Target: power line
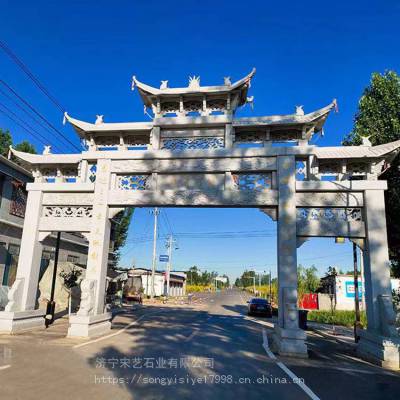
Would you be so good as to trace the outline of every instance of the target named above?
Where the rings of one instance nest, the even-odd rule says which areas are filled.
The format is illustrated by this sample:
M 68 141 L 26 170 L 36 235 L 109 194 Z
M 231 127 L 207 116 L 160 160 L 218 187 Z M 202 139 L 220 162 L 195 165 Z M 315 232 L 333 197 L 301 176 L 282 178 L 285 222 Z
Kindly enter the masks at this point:
M 5 111 L 0 107 L 0 112 L 4 114 L 5 115 L 16 124 L 26 131 L 31 135 L 34 137 L 36 136 L 28 129 L 20 123 L 14 118 L 11 116 Z M 37 139 L 44 145 L 46 145 L 47 144 L 40 139 Z
M 44 140 L 48 140 L 44 136 L 33 127 L 20 117 L 16 114 L 9 108 L 5 105 L 0 102 L 0 104 L 6 111 L 12 115 L 17 119 L 23 124 L 26 125 L 27 128 L 24 129 L 29 129 L 31 132 L 32 135 L 32 131 L 33 132 L 39 136 Z M 55 146 L 53 147 L 57 148 L 57 146 Z M 60 150 L 59 148 L 58 150 Z
M 43 121 L 59 135 L 67 142 L 77 150 L 80 152 L 81 150 L 71 141 L 60 131 L 52 124 L 39 112 L 27 101 L 21 96 L 9 85 L 4 81 L 0 78 L 0 83 L 4 86 L 11 92 L 23 103 L 32 111 Z
M 1 103 L 0 104 L 1 108 L 2 107 L 10 114 L 15 118 L 21 122 L 26 127 L 22 127 L 26 130 L 30 132 L 29 133 L 35 137 L 35 133 L 37 135 L 45 141 L 47 141 L 47 138 L 46 138 L 38 131 L 20 117 L 17 115 L 5 105 Z M 57 146 L 54 146 L 59 152 L 60 150 Z M 5 114 L 4 110 L 3 113 Z
M 47 89 L 39 80 L 30 70 L 24 62 L 20 59 L 17 56 L 4 42 L 0 40 L 0 46 L 4 51 L 20 68 L 34 83 L 45 96 L 47 96 L 54 105 L 63 113 L 65 112 L 65 108 L 60 103 Z
M 53 135 L 53 132 L 46 126 L 40 121 L 37 119 L 24 108 L 11 96 L 4 91 L 4 90 L 0 88 L 0 93 L 1 93 L 8 99 L 17 107 L 27 115 L 34 121 L 42 128 L 46 130 L 48 132 Z
M 165 220 L 169 230 L 172 235 L 173 233 L 173 231 L 172 226 L 169 219 L 167 214 L 167 210 L 165 208 L 163 215 L 163 216 Z

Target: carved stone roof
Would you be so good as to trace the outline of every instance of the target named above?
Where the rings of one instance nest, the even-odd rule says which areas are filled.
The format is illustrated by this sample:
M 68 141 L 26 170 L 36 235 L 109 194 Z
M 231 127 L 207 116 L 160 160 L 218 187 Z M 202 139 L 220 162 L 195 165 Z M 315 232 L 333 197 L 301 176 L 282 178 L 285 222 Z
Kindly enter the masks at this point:
M 315 153 L 318 159 L 331 159 L 354 158 L 358 159 L 363 158 L 382 158 L 387 156 L 391 154 L 396 155 L 400 148 L 400 140 L 376 146 L 346 146 L 324 147 L 315 147 Z
M 327 106 L 313 112 L 303 115 L 292 114 L 288 115 L 275 115 L 259 117 L 241 118 L 233 118 L 233 126 L 237 127 L 254 126 L 263 126 L 310 125 L 315 127 L 315 133 L 321 130 L 330 112 L 336 105 L 335 99 Z M 83 121 L 73 118 L 66 113 L 65 118 L 74 128 L 81 138 L 87 138 L 88 134 L 105 134 L 113 132 L 130 133 L 138 133 L 152 130 L 153 122 L 138 122 L 104 123 L 96 124 Z M 210 118 L 205 117 L 205 124 Z
M 151 97 L 167 97 L 184 95 L 213 94 L 227 94 L 233 91 L 241 91 L 241 101 L 240 105 L 244 104 L 246 101 L 247 92 L 250 82 L 256 71 L 255 67 L 253 70 L 248 75 L 232 84 L 227 84 L 216 86 L 205 86 L 195 85 L 182 88 L 171 88 L 167 87 L 163 88 L 155 88 L 141 82 L 134 76 L 133 78 L 133 84 L 137 87 L 140 94 L 145 105 L 149 107 L 153 104 Z
M 111 123 L 102 123 L 98 124 L 82 121 L 71 117 L 65 112 L 65 119 L 73 126 L 75 130 L 81 138 L 85 138 L 86 134 L 95 133 L 106 133 L 122 131 L 127 133 L 132 132 L 137 132 L 150 131 L 153 126 L 153 122 L 133 122 Z
M 79 162 L 82 158 L 81 153 L 77 154 L 44 154 L 46 155 L 38 154 L 34 154 L 18 151 L 10 147 L 12 154 L 22 161 L 24 166 L 36 165 L 41 164 L 75 164 Z
M 333 100 L 329 105 L 310 113 L 303 115 L 294 114 L 284 115 L 277 115 L 258 117 L 253 117 L 237 118 L 233 120 L 233 126 L 237 127 L 244 126 L 253 126 L 294 125 L 300 125 L 315 124 L 315 133 L 321 130 L 331 110 L 336 107 L 336 100 Z

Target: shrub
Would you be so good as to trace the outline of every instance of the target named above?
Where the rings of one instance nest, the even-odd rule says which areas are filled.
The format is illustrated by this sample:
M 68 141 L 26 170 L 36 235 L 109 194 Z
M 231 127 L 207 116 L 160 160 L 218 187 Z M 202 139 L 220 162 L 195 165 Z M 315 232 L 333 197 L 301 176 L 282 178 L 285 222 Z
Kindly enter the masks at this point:
M 186 287 L 186 291 L 187 295 L 189 293 L 201 292 L 209 290 L 213 290 L 213 289 L 210 285 L 206 286 L 202 285 L 187 285 Z
M 354 325 L 355 317 L 355 311 L 340 310 L 336 310 L 332 313 L 331 311 L 312 311 L 308 312 L 308 318 L 307 316 L 308 321 L 312 321 L 321 323 L 340 325 L 348 327 L 352 327 Z M 360 314 L 361 326 L 366 327 L 367 325 L 366 315 L 365 311 L 361 311 Z

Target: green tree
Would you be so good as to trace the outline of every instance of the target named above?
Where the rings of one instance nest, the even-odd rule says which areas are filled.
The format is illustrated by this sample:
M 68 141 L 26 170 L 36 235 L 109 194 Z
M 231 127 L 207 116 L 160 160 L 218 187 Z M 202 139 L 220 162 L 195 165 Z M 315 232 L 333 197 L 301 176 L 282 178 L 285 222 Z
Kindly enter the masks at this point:
M 12 145 L 12 138 L 10 133 L 9 130 L 4 130 L 0 128 L 0 154 L 7 157 L 10 145 Z
M 362 137 L 368 137 L 373 145 L 378 145 L 398 140 L 400 139 L 400 78 L 395 71 L 387 71 L 383 74 L 373 73 L 370 84 L 365 90 L 359 102 L 358 110 L 355 116 L 353 130 L 344 138 L 343 145 L 358 145 L 362 143 Z M 388 238 L 390 258 L 392 265 L 392 274 L 400 278 L 400 157 L 397 157 L 391 164 L 391 168 L 386 171 L 382 177 L 388 181 L 388 190 L 385 194 L 387 219 L 388 223 Z
M 113 246 L 115 259 L 117 262 L 120 258 L 120 252 L 121 248 L 125 245 L 128 233 L 129 226 L 134 212 L 134 208 L 128 208 L 118 213 L 113 219 Z
M 255 272 L 252 270 L 245 270 L 242 274 L 240 280 L 243 287 L 248 287 L 253 285 L 254 284 L 254 280 L 253 277 L 255 277 Z
M 299 265 L 297 269 L 298 279 L 298 297 L 300 302 L 304 295 L 304 294 L 309 293 L 315 293 L 320 285 L 320 280 L 317 274 L 317 268 L 313 265 L 307 268 Z
M 228 287 L 230 286 L 230 282 L 229 277 L 225 274 L 223 274 L 222 277 L 226 278 L 227 282 L 224 284 L 223 285 L 224 287 Z
M 192 285 L 199 285 L 200 283 L 200 272 L 197 266 L 194 266 L 188 269 L 187 274 L 188 283 Z
M 25 140 L 14 146 L 15 150 L 19 151 L 33 154 L 37 154 L 36 148 L 29 142 Z

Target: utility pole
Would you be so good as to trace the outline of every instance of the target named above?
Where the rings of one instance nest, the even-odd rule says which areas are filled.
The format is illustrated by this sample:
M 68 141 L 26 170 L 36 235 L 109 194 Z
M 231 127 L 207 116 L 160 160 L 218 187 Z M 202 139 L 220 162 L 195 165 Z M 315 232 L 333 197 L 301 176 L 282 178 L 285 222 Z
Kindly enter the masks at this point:
M 354 337 L 356 344 L 359 340 L 359 336 L 357 334 L 357 327 L 359 326 L 360 322 L 359 296 L 358 281 L 358 273 L 357 252 L 357 247 L 355 243 L 353 241 L 353 251 L 354 273 L 354 285 L 355 297 L 354 295 L 355 301 L 355 314 L 354 333 Z
M 272 279 L 271 270 L 270 268 L 269 275 L 269 300 L 272 305 Z
M 170 234 L 168 240 L 166 244 L 166 246 L 168 249 L 168 256 L 167 273 L 167 277 L 166 275 L 167 281 L 167 296 L 169 296 L 170 290 L 170 275 L 172 264 L 172 253 L 173 247 L 176 242 L 173 238 L 172 234 Z
M 153 254 L 152 265 L 151 286 L 151 299 L 153 299 L 155 294 L 155 286 L 154 288 L 155 280 L 156 259 L 157 243 L 157 234 L 158 220 L 158 216 L 160 212 L 158 208 L 156 206 L 152 212 L 154 215 L 154 225 L 153 246 Z

